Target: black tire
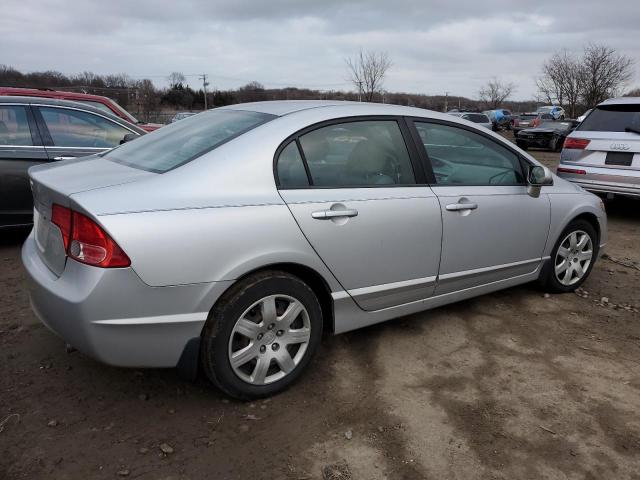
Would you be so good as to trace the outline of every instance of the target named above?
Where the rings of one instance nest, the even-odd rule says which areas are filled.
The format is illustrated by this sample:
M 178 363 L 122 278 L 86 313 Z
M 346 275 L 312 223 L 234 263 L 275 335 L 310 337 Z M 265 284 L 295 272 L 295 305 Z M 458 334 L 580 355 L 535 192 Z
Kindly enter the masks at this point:
M 506 126 L 506 128 L 508 131 L 512 130 L 512 127 L 511 122 L 508 122 Z
M 516 142 L 517 146 L 521 149 L 526 151 L 527 149 L 528 151 L 528 146 L 525 144 L 521 142 Z
M 560 149 L 558 145 L 559 145 L 559 138 L 555 136 L 550 140 L 549 145 L 549 149 L 554 152 L 558 152 Z
M 282 271 L 271 270 L 257 273 L 239 281 L 222 296 L 210 313 L 202 333 L 200 356 L 203 369 L 208 379 L 229 396 L 242 400 L 247 400 L 271 396 L 286 389 L 297 380 L 306 368 L 317 350 L 322 337 L 323 322 L 321 306 L 313 290 L 299 278 Z M 229 359 L 229 343 L 235 324 L 244 312 L 256 302 L 269 295 L 286 295 L 294 298 L 302 304 L 308 313 L 310 328 L 310 337 L 304 355 L 294 369 L 283 378 L 264 385 L 254 385 L 243 380 L 234 372 Z
M 580 220 L 573 220 L 562 232 L 556 242 L 550 256 L 551 257 L 545 264 L 541 272 L 539 279 L 539 284 L 545 291 L 553 293 L 565 293 L 572 292 L 579 288 L 589 276 L 597 258 L 599 245 L 599 241 L 598 236 L 593 226 L 588 221 Z M 581 279 L 572 285 L 564 285 L 558 279 L 554 271 L 556 257 L 561 243 L 571 232 L 580 230 L 588 234 L 592 242 L 593 254 L 591 261 L 585 273 Z

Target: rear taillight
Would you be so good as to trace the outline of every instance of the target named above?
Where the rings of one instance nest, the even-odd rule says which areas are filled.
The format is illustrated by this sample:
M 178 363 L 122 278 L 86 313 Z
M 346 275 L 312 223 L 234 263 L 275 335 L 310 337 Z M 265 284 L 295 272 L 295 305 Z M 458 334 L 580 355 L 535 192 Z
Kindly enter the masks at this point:
M 557 169 L 557 173 L 565 173 L 582 175 L 586 175 L 586 171 L 584 170 L 578 169 L 574 169 L 558 167 Z
M 563 148 L 568 149 L 585 149 L 589 145 L 590 141 L 589 139 L 573 138 L 567 137 L 564 142 Z
M 90 218 L 80 213 L 58 205 L 54 204 L 52 208 L 52 222 L 60 228 L 63 238 L 66 254 L 77 261 L 90 265 L 105 268 L 129 267 L 131 261 L 124 252 L 98 224 Z

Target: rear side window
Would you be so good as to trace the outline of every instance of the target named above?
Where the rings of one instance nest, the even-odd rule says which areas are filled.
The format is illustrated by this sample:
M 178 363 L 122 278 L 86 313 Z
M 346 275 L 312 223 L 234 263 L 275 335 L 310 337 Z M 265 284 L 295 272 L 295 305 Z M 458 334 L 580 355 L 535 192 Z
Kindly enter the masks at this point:
M 27 117 L 26 109 L 22 106 L 0 106 L 0 145 L 29 146 L 33 145 L 33 143 Z
M 278 178 L 280 187 L 285 188 L 297 188 L 309 186 L 309 184 L 304 164 L 295 141 L 294 141 L 282 150 L 278 159 L 277 168 Z
M 640 105 L 621 105 L 601 106 L 594 109 L 580 125 L 576 130 L 585 131 L 623 132 L 625 132 L 626 127 L 635 130 L 640 130 Z
M 343 123 L 323 127 L 301 136 L 299 140 L 307 163 L 313 186 L 338 188 L 345 187 L 393 185 L 404 185 L 415 184 L 415 179 L 408 151 L 398 124 L 393 120 L 380 120 Z
M 228 110 L 210 110 L 171 124 L 133 141 L 126 143 L 104 155 L 104 158 L 132 167 L 157 173 L 163 173 L 187 163 L 228 141 L 276 117 L 273 115 L 255 112 Z
M 438 185 L 518 185 L 523 183 L 524 179 L 518 156 L 507 148 L 484 136 L 462 128 L 432 123 L 415 122 L 415 126 L 427 152 Z
M 118 124 L 98 115 L 83 111 L 63 108 L 45 107 L 38 107 L 55 146 L 66 147 L 107 148 L 112 148 L 119 145 L 124 136 L 132 132 Z

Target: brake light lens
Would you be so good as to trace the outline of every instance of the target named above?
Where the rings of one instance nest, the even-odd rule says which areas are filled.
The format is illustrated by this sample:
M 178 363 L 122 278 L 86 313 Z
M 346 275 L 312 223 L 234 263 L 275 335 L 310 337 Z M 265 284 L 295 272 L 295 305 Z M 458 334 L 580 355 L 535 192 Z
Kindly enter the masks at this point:
M 107 233 L 92 219 L 80 213 L 58 205 L 54 204 L 52 210 L 52 222 L 59 227 L 62 233 L 65 249 L 68 256 L 82 263 L 103 268 L 117 268 L 128 267 L 131 262 L 127 255 Z
M 59 228 L 62 234 L 65 251 L 67 251 L 71 234 L 72 211 L 69 209 L 53 203 L 52 208 L 52 215 L 51 222 Z
M 558 167 L 557 169 L 557 173 L 565 173 L 582 175 L 586 175 L 586 171 L 585 170 L 577 169 L 573 169 Z
M 563 148 L 568 149 L 585 149 L 589 145 L 590 141 L 589 139 L 585 139 L 577 138 L 567 137 L 564 143 Z

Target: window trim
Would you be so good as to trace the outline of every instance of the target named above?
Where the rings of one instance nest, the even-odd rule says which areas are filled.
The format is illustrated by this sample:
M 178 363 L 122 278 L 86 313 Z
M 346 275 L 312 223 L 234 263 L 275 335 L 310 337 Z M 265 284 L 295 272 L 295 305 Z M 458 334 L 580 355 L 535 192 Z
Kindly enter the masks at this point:
M 277 190 L 302 190 L 313 189 L 322 190 L 376 188 L 421 187 L 430 186 L 426 181 L 424 168 L 407 123 L 405 117 L 396 115 L 360 115 L 335 118 L 319 122 L 307 126 L 286 137 L 280 144 L 274 154 L 272 169 Z M 357 185 L 325 186 L 314 185 L 304 152 L 300 143 L 300 137 L 308 133 L 330 126 L 348 123 L 366 122 L 369 121 L 394 121 L 399 129 L 409 158 L 414 177 L 414 183 L 408 184 Z M 287 187 L 281 186 L 277 170 L 278 162 L 281 152 L 295 140 L 306 171 L 309 185 L 297 187 Z
M 528 167 L 534 165 L 511 145 L 498 141 L 489 134 L 478 129 L 462 124 L 450 121 L 430 118 L 416 117 L 406 117 L 407 123 L 409 124 L 414 142 L 421 153 L 424 164 L 424 168 L 432 180 L 431 187 L 479 187 L 518 186 L 527 186 L 527 175 L 525 165 Z M 492 185 L 488 184 L 440 184 L 436 181 L 431 161 L 424 145 L 421 140 L 415 124 L 415 122 L 437 124 L 457 128 L 471 132 L 481 136 L 490 141 L 504 148 L 516 156 L 520 170 L 523 179 L 523 183 Z

